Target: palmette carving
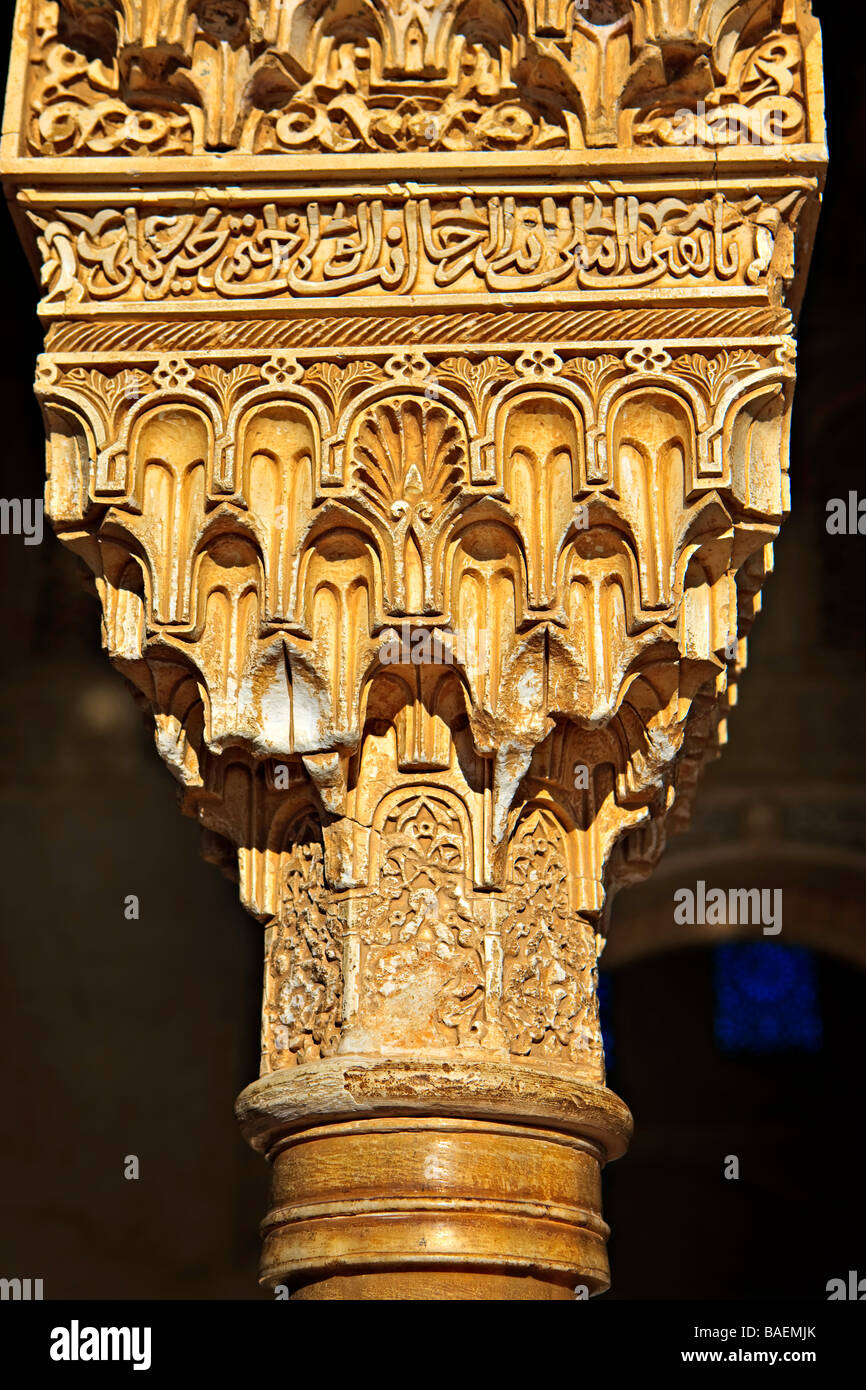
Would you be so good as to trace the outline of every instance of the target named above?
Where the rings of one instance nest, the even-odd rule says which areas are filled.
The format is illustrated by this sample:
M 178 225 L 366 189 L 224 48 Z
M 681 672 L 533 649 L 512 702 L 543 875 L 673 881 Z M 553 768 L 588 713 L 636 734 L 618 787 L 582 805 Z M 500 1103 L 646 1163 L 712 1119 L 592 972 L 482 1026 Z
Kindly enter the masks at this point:
M 629 145 L 727 144 L 748 141 L 774 146 L 809 138 L 804 72 L 817 31 L 803 8 L 781 0 L 740 4 L 742 34 L 731 44 L 730 5 L 696 4 L 669 12 L 655 0 L 591 0 L 540 7 L 535 0 L 482 0 L 469 8 L 449 0 L 406 0 L 395 10 L 384 0 L 353 0 L 348 4 L 272 3 L 268 0 L 106 0 L 106 4 L 84 4 L 77 0 L 32 0 L 26 148 L 29 153 L 66 156 L 168 155 L 232 149 L 256 155 L 311 153 L 537 151 Z

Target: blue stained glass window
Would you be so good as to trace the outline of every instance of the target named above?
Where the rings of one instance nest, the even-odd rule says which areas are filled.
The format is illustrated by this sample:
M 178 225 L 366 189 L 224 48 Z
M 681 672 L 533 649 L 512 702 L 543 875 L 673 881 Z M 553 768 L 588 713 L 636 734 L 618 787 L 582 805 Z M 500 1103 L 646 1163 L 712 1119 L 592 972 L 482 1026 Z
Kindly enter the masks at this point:
M 598 977 L 599 1020 L 601 1029 L 606 1070 L 610 1070 L 614 1064 L 615 1056 L 615 1051 L 612 1027 L 612 978 L 609 973 L 600 971 Z
M 715 1035 L 717 1044 L 725 1052 L 777 1053 L 787 1051 L 818 1051 L 822 1044 L 822 1025 L 818 1003 L 813 955 L 807 949 L 762 941 L 726 944 L 716 947 L 714 953 Z

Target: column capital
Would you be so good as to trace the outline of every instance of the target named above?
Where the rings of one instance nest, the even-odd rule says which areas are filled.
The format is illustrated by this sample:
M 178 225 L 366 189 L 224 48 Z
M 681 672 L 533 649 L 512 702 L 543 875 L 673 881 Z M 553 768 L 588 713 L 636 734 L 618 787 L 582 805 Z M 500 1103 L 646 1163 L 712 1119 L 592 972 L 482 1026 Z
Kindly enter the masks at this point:
M 796 321 L 825 166 L 819 29 L 806 2 L 484 0 L 470 12 L 455 0 L 267 4 L 246 0 L 19 0 L 2 149 L 3 174 L 23 240 L 40 272 L 45 343 L 35 383 L 48 435 L 47 508 L 59 535 L 94 572 L 108 655 L 154 711 L 157 748 L 180 783 L 182 808 L 203 826 L 206 855 L 237 876 L 244 905 L 264 926 L 262 1074 L 238 1102 L 245 1133 L 275 1166 L 262 1277 L 303 1297 L 563 1297 L 608 1285 L 598 1173 L 627 1143 L 629 1114 L 606 1086 L 596 974 L 615 889 L 649 874 L 670 831 L 686 823 L 700 769 L 722 744 L 777 531 L 789 508 L 787 460 Z

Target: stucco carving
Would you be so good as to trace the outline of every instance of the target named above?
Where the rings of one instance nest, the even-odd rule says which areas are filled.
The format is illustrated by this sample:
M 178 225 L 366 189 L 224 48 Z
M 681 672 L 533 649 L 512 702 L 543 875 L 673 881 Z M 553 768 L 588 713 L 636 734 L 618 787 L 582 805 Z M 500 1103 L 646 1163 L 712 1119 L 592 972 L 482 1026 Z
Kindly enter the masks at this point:
M 793 327 L 823 166 L 818 30 L 806 4 L 788 0 L 406 3 L 299 4 L 25 0 L 20 4 L 3 157 L 23 236 L 41 261 L 46 348 L 36 378 L 48 436 L 48 510 L 60 535 L 94 572 L 108 655 L 154 711 L 157 747 L 179 781 L 182 807 L 205 828 L 208 855 L 238 875 L 242 902 L 266 929 L 261 1081 L 243 1103 L 248 1133 L 294 1173 L 292 1070 L 326 1093 L 308 1112 L 336 1119 L 350 1058 L 398 1060 L 421 1079 L 369 1081 L 358 1115 L 424 1113 L 519 1118 L 521 1086 L 541 1086 L 535 1121 L 580 1135 L 595 1166 L 620 1150 L 628 1119 L 605 1087 L 595 970 L 615 888 L 651 872 L 669 830 L 685 823 L 700 768 L 723 739 L 778 528 L 788 509 L 787 438 L 794 373 Z M 607 1280 L 596 1195 L 570 1252 L 525 1253 L 523 1233 L 490 1237 L 501 1296 L 555 1297 L 580 1275 L 592 1290 Z M 287 1187 L 266 1241 L 265 1278 L 311 1288 L 326 1276 L 305 1216 L 286 1217 Z M 440 1252 L 457 1297 L 471 1252 L 458 1242 Z M 405 1256 L 383 1245 L 372 1265 L 398 1271 Z M 566 1084 L 583 1117 L 565 1121 L 557 1098 Z M 467 1078 L 459 1104 L 437 1062 Z M 353 1271 L 369 1239 L 342 1252 Z M 545 1293 L 525 1276 L 546 1268 Z
M 26 149 L 32 154 L 68 155 L 192 154 L 229 149 L 254 153 L 534 150 L 693 143 L 695 133 L 713 145 L 736 141 L 738 131 L 772 144 L 810 140 L 806 96 L 815 30 L 794 4 L 764 0 L 681 3 L 677 0 L 470 0 L 407 0 L 396 7 L 383 0 L 319 3 L 308 0 L 200 0 L 34 0 L 34 27 L 27 76 Z

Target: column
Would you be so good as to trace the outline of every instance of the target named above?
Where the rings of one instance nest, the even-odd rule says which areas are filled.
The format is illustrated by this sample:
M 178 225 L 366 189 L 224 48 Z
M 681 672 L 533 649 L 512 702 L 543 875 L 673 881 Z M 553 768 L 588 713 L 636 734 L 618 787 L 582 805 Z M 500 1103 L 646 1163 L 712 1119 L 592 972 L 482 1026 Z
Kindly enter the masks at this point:
M 818 28 L 807 3 L 483 3 L 483 18 L 452 0 L 352 0 L 353 4 L 19 0 L 2 153 L 7 194 L 41 281 L 45 347 L 36 376 L 47 432 L 47 508 L 58 534 L 94 573 L 108 655 L 153 710 L 157 749 L 179 782 L 182 809 L 202 824 L 206 856 L 238 878 L 241 901 L 263 928 L 262 1068 L 237 1102 L 242 1133 L 273 1165 L 272 1200 L 263 1228 L 262 1283 L 296 1299 L 572 1299 L 609 1287 L 600 1170 L 627 1149 L 631 1116 L 605 1082 L 596 975 L 615 890 L 649 874 L 669 832 L 685 825 L 701 767 L 722 745 L 775 537 L 789 506 L 787 460 L 795 328 L 825 163 Z

